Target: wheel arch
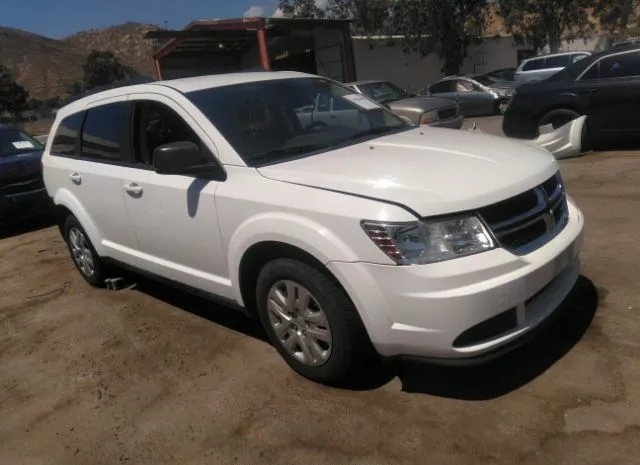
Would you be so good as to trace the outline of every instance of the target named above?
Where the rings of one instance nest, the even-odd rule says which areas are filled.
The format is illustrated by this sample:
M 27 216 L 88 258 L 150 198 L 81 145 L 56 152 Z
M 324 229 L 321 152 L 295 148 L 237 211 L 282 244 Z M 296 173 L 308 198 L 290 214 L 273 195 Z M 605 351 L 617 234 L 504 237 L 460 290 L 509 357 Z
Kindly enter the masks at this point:
M 66 190 L 61 190 L 56 193 L 53 199 L 57 222 L 59 229 L 63 235 L 64 222 L 68 215 L 73 215 L 83 227 L 98 255 L 103 256 L 105 255 L 104 247 L 102 246 L 101 235 L 97 227 L 88 214 L 77 199 Z
M 256 297 L 255 293 L 258 277 L 263 267 L 272 260 L 286 258 L 297 260 L 316 268 L 322 272 L 344 291 L 345 295 L 350 296 L 346 289 L 321 260 L 309 252 L 289 243 L 275 240 L 265 240 L 256 243 L 247 248 L 241 257 L 238 268 L 237 290 L 242 304 L 251 315 L 256 316 Z

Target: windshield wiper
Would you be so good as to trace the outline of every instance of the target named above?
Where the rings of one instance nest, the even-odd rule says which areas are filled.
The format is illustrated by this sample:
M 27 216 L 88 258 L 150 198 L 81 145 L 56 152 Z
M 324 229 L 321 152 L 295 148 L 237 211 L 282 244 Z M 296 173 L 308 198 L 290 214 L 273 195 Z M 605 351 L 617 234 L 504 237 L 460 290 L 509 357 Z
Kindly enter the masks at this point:
M 251 158 L 252 164 L 259 164 L 266 161 L 273 161 L 291 156 L 322 149 L 327 147 L 327 144 L 307 144 L 276 149 L 259 154 Z
M 348 140 L 351 140 L 363 138 L 369 136 L 386 134 L 387 133 L 396 131 L 402 129 L 409 127 L 403 126 L 394 127 L 386 126 L 372 128 L 371 129 L 358 133 L 348 138 Z

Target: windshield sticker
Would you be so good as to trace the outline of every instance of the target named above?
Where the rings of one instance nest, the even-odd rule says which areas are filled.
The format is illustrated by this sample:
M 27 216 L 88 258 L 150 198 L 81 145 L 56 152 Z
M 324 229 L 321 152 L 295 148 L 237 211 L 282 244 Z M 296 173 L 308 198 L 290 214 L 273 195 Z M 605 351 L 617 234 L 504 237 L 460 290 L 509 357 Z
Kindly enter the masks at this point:
M 380 109 L 382 106 L 367 98 L 359 94 L 352 94 L 343 96 L 343 98 L 353 103 L 366 110 Z
M 24 149 L 35 148 L 35 146 L 32 142 L 28 141 L 15 141 L 17 142 L 12 142 L 13 146 L 17 149 Z

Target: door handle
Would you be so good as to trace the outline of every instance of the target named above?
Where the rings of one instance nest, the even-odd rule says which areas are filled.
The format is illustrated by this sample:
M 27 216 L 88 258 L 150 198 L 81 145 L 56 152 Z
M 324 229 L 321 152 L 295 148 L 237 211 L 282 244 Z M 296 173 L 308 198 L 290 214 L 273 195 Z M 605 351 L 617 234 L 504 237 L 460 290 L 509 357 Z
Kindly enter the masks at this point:
M 600 92 L 600 89 L 598 88 L 588 88 L 587 90 L 586 88 L 586 93 L 591 94 L 595 94 Z
M 80 174 L 76 172 L 73 173 L 69 175 L 69 176 L 72 182 L 76 184 L 80 184 L 82 180 L 82 178 Z
M 136 183 L 130 183 L 124 186 L 126 192 L 134 196 L 139 196 L 142 194 L 143 190 L 141 186 Z

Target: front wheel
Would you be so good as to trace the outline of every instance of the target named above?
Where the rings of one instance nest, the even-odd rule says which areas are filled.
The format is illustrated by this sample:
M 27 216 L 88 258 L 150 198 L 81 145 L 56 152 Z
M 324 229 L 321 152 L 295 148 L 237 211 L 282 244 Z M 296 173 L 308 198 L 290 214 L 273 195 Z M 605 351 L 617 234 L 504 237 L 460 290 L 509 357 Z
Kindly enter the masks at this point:
M 350 381 L 356 372 L 378 359 L 355 307 L 349 298 L 336 282 L 327 275 L 325 271 L 296 260 L 288 259 L 277 259 L 264 266 L 259 275 L 256 293 L 260 318 L 271 343 L 294 370 L 311 380 L 328 384 L 342 384 Z
M 581 115 L 573 110 L 567 109 L 554 109 L 543 115 L 539 122 L 538 126 L 539 130 L 546 126 L 551 126 L 555 130 L 563 126 L 571 121 L 580 117 Z

